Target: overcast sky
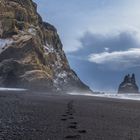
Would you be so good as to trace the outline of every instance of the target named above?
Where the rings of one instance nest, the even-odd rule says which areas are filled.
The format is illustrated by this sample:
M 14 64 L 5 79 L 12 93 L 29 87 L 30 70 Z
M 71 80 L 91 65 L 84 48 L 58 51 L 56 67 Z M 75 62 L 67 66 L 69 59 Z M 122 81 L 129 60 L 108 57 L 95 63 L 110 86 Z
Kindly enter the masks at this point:
M 34 0 L 38 5 L 38 11 L 42 16 L 45 21 L 49 22 L 54 25 L 57 29 L 62 41 L 63 45 L 71 66 L 77 73 L 82 80 L 87 84 L 94 90 L 103 90 L 101 91 L 113 90 L 113 91 L 117 89 L 120 82 L 125 74 L 130 73 L 135 73 L 137 78 L 138 85 L 140 86 L 140 11 L 139 7 L 140 3 L 140 0 L 76 0 L 72 0 L 68 1 L 64 0 Z

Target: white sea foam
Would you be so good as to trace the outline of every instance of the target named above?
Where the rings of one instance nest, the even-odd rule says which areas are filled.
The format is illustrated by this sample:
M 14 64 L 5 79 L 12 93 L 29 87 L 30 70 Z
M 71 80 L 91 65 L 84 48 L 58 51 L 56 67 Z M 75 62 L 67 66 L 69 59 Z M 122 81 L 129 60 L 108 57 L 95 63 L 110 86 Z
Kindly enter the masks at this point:
M 136 94 L 132 93 L 133 94 L 128 93 L 127 95 L 127 93 L 123 94 L 111 93 L 97 94 L 81 93 L 83 94 L 79 93 L 74 92 L 76 93 L 72 92 L 74 93 L 69 93 L 70 95 L 74 95 L 89 96 L 95 97 L 110 98 L 117 99 L 132 100 L 139 100 L 140 102 L 140 94 Z
M 27 91 L 27 89 L 17 88 L 6 88 L 0 87 L 0 91 Z

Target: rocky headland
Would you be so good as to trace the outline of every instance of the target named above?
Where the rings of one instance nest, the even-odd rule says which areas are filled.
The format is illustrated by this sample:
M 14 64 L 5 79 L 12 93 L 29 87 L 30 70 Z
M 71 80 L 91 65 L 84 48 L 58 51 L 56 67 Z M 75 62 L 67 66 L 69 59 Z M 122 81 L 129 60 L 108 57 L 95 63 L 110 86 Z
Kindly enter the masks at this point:
M 37 12 L 37 5 L 31 0 L 1 0 L 0 3 L 0 87 L 19 87 L 26 88 L 34 90 L 51 91 L 90 91 L 89 87 L 84 84 L 78 77 L 74 71 L 70 67 L 68 61 L 62 48 L 63 46 L 60 39 L 56 29 L 53 25 L 43 21 L 41 17 Z

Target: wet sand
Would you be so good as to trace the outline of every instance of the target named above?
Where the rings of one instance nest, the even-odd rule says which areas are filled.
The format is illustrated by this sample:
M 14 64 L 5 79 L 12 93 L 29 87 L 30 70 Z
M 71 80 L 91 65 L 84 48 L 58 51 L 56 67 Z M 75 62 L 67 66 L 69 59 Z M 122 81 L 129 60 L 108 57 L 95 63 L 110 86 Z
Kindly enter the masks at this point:
M 0 93 L 0 140 L 140 140 L 140 101 L 136 101 L 113 99 L 101 98 L 93 97 L 62 95 L 52 95 L 32 93 Z

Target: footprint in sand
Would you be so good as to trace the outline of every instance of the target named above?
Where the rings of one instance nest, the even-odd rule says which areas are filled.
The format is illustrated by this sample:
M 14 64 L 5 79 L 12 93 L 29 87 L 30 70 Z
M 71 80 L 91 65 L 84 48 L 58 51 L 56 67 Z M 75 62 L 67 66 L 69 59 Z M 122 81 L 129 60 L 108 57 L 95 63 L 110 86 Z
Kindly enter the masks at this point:
M 68 114 L 72 116 L 73 114 L 72 113 Z
M 64 115 L 61 116 L 65 118 L 61 119 L 63 121 L 67 121 L 67 119 L 72 121 L 68 124 L 70 125 L 67 126 L 68 129 L 72 129 L 73 131 L 77 133 L 76 135 L 68 135 L 64 138 L 67 139 L 77 139 L 75 140 L 81 139 L 81 135 L 78 134 L 82 134 L 84 134 L 88 132 L 85 130 L 77 130 L 77 128 L 78 122 L 74 121 L 71 120 L 75 120 L 74 119 L 73 114 L 74 112 L 73 101 L 70 101 L 67 105 L 67 109 Z
M 68 116 L 64 114 L 63 116 L 62 114 L 62 117 L 66 117 Z
M 70 120 L 74 119 L 74 117 L 69 117 Z
M 60 120 L 62 121 L 66 121 L 68 120 L 64 118 L 62 119 Z
M 79 124 L 76 122 L 70 122 L 70 124 L 75 125 Z
M 69 135 L 64 138 L 68 139 L 80 139 L 82 137 L 79 135 Z
M 81 133 L 84 134 L 88 132 L 85 130 L 78 130 L 78 133 Z
M 68 128 L 73 129 L 77 129 L 77 126 L 75 125 L 71 125 L 69 126 L 68 127 Z

